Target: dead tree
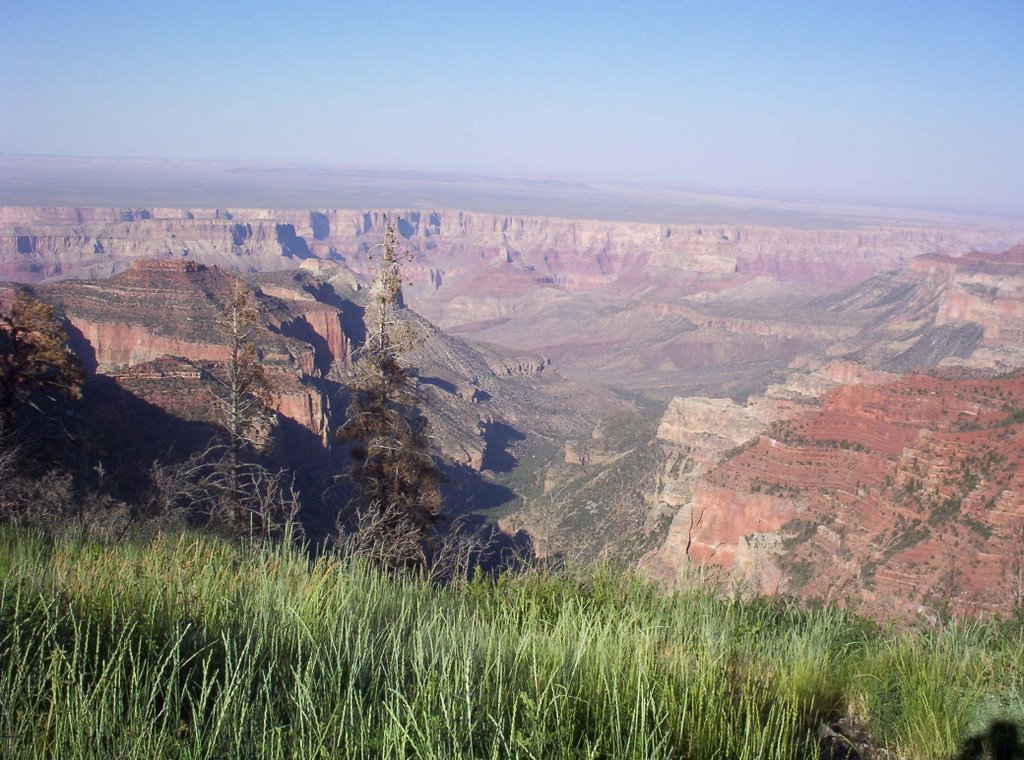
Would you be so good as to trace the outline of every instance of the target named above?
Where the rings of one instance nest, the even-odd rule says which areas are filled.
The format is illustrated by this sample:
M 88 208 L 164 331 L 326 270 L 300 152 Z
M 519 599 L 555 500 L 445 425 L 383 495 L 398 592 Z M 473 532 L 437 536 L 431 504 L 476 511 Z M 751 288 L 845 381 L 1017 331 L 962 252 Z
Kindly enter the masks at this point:
M 224 498 L 237 529 L 245 530 L 249 515 L 243 500 L 244 457 L 247 452 L 268 449 L 275 415 L 271 408 L 277 397 L 277 388 L 261 364 L 256 339 L 260 321 L 259 307 L 251 290 L 240 280 L 235 280 L 230 297 L 217 322 L 218 328 L 228 348 L 228 357 L 222 372 L 211 373 L 216 393 L 216 412 L 227 438 L 220 464 L 223 471 Z
M 150 470 L 150 488 L 143 503 L 139 505 L 140 514 L 136 517 L 153 523 L 198 520 L 205 524 L 227 528 L 237 533 L 265 538 L 282 537 L 298 538 L 302 533 L 298 520 L 300 500 L 293 478 L 280 471 L 275 472 L 257 463 L 243 461 L 231 472 L 225 467 L 224 447 L 213 443 L 207 450 L 194 454 L 184 462 L 177 464 L 154 462 Z M 241 508 L 241 517 L 233 510 Z

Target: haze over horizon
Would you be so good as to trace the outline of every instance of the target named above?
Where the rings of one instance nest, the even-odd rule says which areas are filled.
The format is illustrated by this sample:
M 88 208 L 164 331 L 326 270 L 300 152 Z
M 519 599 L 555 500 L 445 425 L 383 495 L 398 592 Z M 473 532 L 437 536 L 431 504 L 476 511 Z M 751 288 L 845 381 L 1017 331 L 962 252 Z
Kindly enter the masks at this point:
M 0 55 L 0 154 L 114 156 L 323 164 L 401 171 L 464 172 L 494 176 L 560 177 L 834 197 L 875 198 L 1013 214 L 1024 212 L 1024 54 L 1016 39 L 1024 28 L 1024 5 L 1016 2 L 901 4 L 870 2 L 847 7 L 785 2 L 770 9 L 755 3 L 716 4 L 713 9 L 647 1 L 622 7 L 534 3 L 391 3 L 386 11 L 332 2 L 250 3 L 244 13 L 191 0 L 146 8 L 114 0 L 79 6 L 16 0 L 0 11 L 8 36 Z

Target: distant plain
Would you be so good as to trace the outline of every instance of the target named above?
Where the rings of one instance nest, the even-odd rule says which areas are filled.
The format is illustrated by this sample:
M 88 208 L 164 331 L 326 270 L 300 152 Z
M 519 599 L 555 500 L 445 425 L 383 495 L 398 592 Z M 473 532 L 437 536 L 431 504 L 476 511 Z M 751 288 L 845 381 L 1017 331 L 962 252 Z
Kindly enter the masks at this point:
M 500 214 L 675 224 L 721 223 L 806 229 L 845 229 L 880 225 L 937 223 L 980 224 L 1021 220 L 937 206 L 916 208 L 883 199 L 844 199 L 678 185 L 645 185 L 570 178 L 515 178 L 453 172 L 405 172 L 307 164 L 7 155 L 0 155 L 0 205 L 73 207 L 322 208 L 445 208 Z

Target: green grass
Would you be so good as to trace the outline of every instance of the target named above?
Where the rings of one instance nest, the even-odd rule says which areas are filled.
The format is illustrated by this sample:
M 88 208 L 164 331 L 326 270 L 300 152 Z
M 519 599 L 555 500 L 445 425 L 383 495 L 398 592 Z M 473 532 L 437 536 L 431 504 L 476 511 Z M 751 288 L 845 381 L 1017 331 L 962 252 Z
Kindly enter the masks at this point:
M 567 576 L 538 573 L 438 587 L 416 578 L 387 576 L 349 557 L 327 557 L 312 561 L 294 550 L 236 546 L 216 539 L 186 535 L 107 547 L 9 529 L 0 532 L 0 754 L 7 758 L 296 757 L 432 758 L 814 758 L 813 730 L 822 720 L 842 718 L 901 758 L 949 757 L 964 738 L 994 718 L 1024 719 L 1024 640 L 1019 626 L 993 623 L 894 633 L 832 608 L 809 610 L 779 601 L 718 599 L 707 587 L 667 594 L 641 579 L 603 569 Z

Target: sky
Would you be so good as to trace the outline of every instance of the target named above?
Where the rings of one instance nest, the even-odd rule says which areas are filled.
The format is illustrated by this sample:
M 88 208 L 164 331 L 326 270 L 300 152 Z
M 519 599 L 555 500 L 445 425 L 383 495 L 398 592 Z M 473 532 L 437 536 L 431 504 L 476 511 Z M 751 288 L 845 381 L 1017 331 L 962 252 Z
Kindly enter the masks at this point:
M 1024 214 L 1024 0 L 769 2 L 519 1 L 346 3 L 342 2 L 159 2 L 4 0 L 0 5 L 0 153 L 278 161 L 353 167 L 655 183 L 722 189 L 950 204 L 955 207 Z

